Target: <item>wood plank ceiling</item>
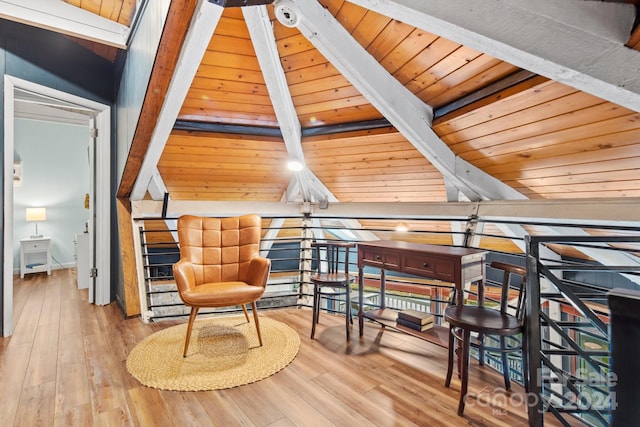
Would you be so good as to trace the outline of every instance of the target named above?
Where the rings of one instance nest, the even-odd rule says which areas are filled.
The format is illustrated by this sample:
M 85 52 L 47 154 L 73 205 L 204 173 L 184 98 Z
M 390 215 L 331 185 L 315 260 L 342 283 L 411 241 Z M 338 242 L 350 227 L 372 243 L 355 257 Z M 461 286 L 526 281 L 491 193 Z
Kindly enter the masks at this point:
M 530 198 L 640 197 L 638 166 L 640 153 L 640 114 L 544 77 L 533 75 L 526 79 L 435 119 L 432 128 L 455 154 Z M 343 0 L 319 0 L 341 25 L 398 81 L 436 111 L 520 71 L 519 67 Z M 369 130 L 303 137 L 302 146 L 308 167 L 338 200 L 346 202 L 386 201 L 447 201 L 444 181 L 439 171 L 392 126 Z M 280 201 L 292 175 L 283 169 L 288 156 L 280 137 L 241 136 L 215 132 L 174 130 L 157 166 L 172 199 Z M 277 129 L 279 125 L 241 8 L 225 8 L 178 116 L 179 121 L 272 128 Z M 302 130 L 381 120 L 384 116 L 295 28 L 285 27 L 274 17 L 273 6 L 268 6 L 281 63 Z M 71 4 L 125 25 L 131 25 L 138 2 L 134 0 L 64 0 Z M 94 46 L 94 52 L 113 59 L 113 48 L 103 52 Z M 636 44 L 637 30 L 628 44 Z
M 638 168 L 640 151 L 640 114 L 540 76 L 533 77 L 465 107 L 439 117 L 433 122 L 433 130 L 456 154 L 530 198 L 640 197 Z M 413 93 L 436 110 L 519 71 L 517 67 L 466 47 L 341 0 L 321 0 L 323 4 L 362 46 L 392 75 Z M 345 202 L 388 201 L 447 201 L 442 175 L 400 134 L 392 128 L 302 138 L 306 164 L 338 199 Z M 241 10 L 229 7 L 224 12 L 181 110 L 178 120 L 274 127 L 278 124 Z M 272 17 L 276 42 L 296 113 L 303 129 L 382 119 L 382 115 L 294 28 L 287 28 Z M 227 144 L 225 136 L 208 138 L 209 153 L 197 150 L 198 164 L 185 163 L 186 157 L 180 158 L 181 168 L 224 169 L 228 192 L 212 191 L 210 174 L 196 175 L 177 181 L 176 147 L 186 138 L 183 132 L 173 132 L 159 164 L 159 169 L 172 198 L 204 198 L 210 200 L 280 200 L 281 192 L 264 191 L 261 196 L 242 187 L 262 183 L 279 191 L 288 184 L 288 175 L 282 172 L 287 153 L 257 155 L 264 143 L 254 140 L 252 150 L 233 156 L 216 155 Z M 244 170 L 248 162 L 259 176 L 256 182 Z
M 530 199 L 562 199 L 610 197 L 640 197 L 640 113 L 545 77 L 539 76 L 484 53 L 343 0 L 318 0 L 321 4 L 390 75 L 435 111 L 432 129 L 453 153 Z M 179 112 L 178 121 L 199 130 L 173 129 L 157 166 L 167 191 L 174 200 L 206 200 L 281 201 L 285 195 L 293 174 L 284 168 L 289 156 L 279 129 L 278 118 L 241 8 L 225 8 Z M 279 58 L 303 135 L 301 143 L 307 167 L 336 199 L 343 202 L 449 202 L 442 173 L 402 134 L 384 120 L 383 115 L 295 28 L 286 27 L 275 18 L 273 5 L 267 5 Z M 133 0 L 64 0 L 76 6 L 129 26 L 137 3 Z M 628 37 L 630 49 L 639 49 L 640 35 L 637 29 Z M 224 132 L 230 125 L 237 129 L 231 133 Z M 108 58 L 113 53 L 94 51 Z M 361 129 L 346 132 L 346 126 Z

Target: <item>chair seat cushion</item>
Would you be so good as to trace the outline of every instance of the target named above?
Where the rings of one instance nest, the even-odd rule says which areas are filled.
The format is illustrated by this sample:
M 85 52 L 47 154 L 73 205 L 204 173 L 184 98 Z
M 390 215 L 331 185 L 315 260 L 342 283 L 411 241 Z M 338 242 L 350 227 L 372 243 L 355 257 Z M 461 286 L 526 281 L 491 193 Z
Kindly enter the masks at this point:
M 500 335 L 511 335 L 522 331 L 522 322 L 512 315 L 500 313 L 500 311 L 484 307 L 470 306 L 450 306 L 445 309 L 444 315 L 444 319 L 452 325 L 458 327 L 481 333 Z
M 231 281 L 228 282 L 204 283 L 182 293 L 183 301 L 188 305 L 195 305 L 203 307 L 220 307 L 251 303 L 260 298 L 264 292 L 264 288 L 260 286 L 253 286 L 241 281 Z
M 345 287 L 355 279 L 351 276 L 347 275 L 343 273 L 325 273 L 321 274 L 312 275 L 310 279 L 314 285 L 321 286 L 326 286 Z

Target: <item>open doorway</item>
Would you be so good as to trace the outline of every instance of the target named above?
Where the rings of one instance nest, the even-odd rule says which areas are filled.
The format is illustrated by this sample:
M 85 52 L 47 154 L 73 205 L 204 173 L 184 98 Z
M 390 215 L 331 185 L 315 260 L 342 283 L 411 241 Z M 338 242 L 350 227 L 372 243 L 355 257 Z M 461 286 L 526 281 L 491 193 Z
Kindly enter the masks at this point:
M 4 154 L 5 164 L 4 209 L 3 298 L 3 336 L 11 335 L 13 328 L 13 260 L 14 255 L 13 216 L 13 170 L 14 148 L 14 126 L 16 99 L 24 101 L 24 97 L 30 97 L 30 102 L 36 105 L 39 103 L 73 111 L 86 115 L 88 128 L 97 130 L 86 137 L 92 139 L 89 144 L 90 174 L 90 219 L 89 223 L 91 239 L 90 245 L 91 265 L 97 272 L 89 286 L 89 301 L 99 305 L 109 304 L 110 300 L 110 116 L 110 107 L 93 101 L 10 76 L 5 76 L 4 87 L 5 91 L 4 108 L 5 114 Z

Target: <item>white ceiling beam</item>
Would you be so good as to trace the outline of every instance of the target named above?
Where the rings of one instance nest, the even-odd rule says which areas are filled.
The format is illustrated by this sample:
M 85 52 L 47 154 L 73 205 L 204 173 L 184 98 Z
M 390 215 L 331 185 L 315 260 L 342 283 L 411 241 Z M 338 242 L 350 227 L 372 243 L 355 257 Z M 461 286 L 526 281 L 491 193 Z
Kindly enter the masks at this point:
M 242 10 L 255 51 L 284 140 L 290 158 L 304 163 L 304 156 L 301 144 L 301 126 L 293 103 L 284 71 L 281 64 L 271 21 L 265 5 L 259 6 L 243 7 Z
M 478 3 L 461 0 L 348 0 L 355 4 L 464 45 L 512 64 L 633 110 L 640 112 L 640 52 L 624 46 L 630 36 L 635 14 L 634 6 L 630 4 L 579 0 L 484 0 Z
M 153 200 L 164 200 L 164 196 L 168 191 L 160 174 L 157 167 L 151 178 L 149 182 L 148 189 L 149 194 Z
M 303 171 L 292 174 L 292 179 L 297 181 L 293 187 L 297 188 L 307 202 L 313 200 L 313 196 L 302 172 L 307 169 L 301 143 L 302 132 L 300 123 L 298 119 L 281 63 L 273 31 L 273 27 L 265 5 L 241 8 L 245 19 L 254 48 L 280 128 L 285 144 L 289 159 L 300 162 L 304 167 Z
M 433 113 L 431 107 L 423 102 L 394 78 L 338 23 L 334 17 L 315 0 L 277 0 L 274 4 L 277 18 L 285 25 L 297 28 L 341 73 L 381 113 L 452 183 L 471 200 L 496 199 L 525 199 L 520 193 L 455 155 L 431 128 Z
M 288 84 L 280 59 L 272 24 L 266 6 L 242 7 L 243 15 L 249 31 L 254 48 L 283 137 L 288 154 L 290 159 L 298 161 L 304 165 L 304 169 L 293 174 L 293 178 L 298 182 L 288 188 L 298 190 L 302 193 L 305 200 L 310 202 L 324 200 L 331 202 L 339 201 L 320 180 L 306 166 L 301 141 L 302 135 L 301 126 L 293 103 Z M 286 191 L 295 197 L 297 193 Z
M 0 0 L 0 17 L 9 20 L 92 41 L 122 49 L 127 49 L 126 45 L 130 30 L 128 27 L 75 6 L 68 4 L 61 0 Z
M 164 101 L 153 132 L 149 146 L 130 196 L 130 200 L 140 200 L 144 197 L 152 178 L 156 172 L 158 163 L 174 124 L 195 76 L 215 29 L 224 9 L 205 0 L 200 0 L 197 5 Z

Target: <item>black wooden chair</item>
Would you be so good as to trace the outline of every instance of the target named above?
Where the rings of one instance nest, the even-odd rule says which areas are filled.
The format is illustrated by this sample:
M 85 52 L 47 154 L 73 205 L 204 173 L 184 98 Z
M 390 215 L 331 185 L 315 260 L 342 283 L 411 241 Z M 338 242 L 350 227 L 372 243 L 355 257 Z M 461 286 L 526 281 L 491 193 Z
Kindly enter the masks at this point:
M 350 340 L 350 330 L 353 322 L 351 310 L 350 285 L 355 279 L 349 275 L 349 250 L 355 247 L 354 243 L 338 241 L 331 241 L 329 242 L 313 242 L 314 256 L 317 269 L 310 279 L 314 289 L 312 330 L 311 331 L 311 339 L 314 338 L 316 326 L 319 320 L 320 308 L 320 304 L 322 296 L 330 296 L 335 299 L 341 293 L 335 293 L 336 289 L 342 289 L 345 301 L 346 333 L 347 340 Z M 330 288 L 334 291 L 331 294 L 323 292 L 323 288 Z
M 503 272 L 499 298 L 491 298 L 491 289 L 485 281 L 485 287 L 480 287 L 478 294 L 478 305 L 451 305 L 445 309 L 444 319 L 450 324 L 448 366 L 445 386 L 449 387 L 453 371 L 455 346 L 459 341 L 461 345 L 460 366 L 461 387 L 458 411 L 458 416 L 463 415 L 467 394 L 470 346 L 478 348 L 480 365 L 484 365 L 484 352 L 500 353 L 505 386 L 505 390 L 510 390 L 509 366 L 507 357 L 509 353 L 522 351 L 524 389 L 528 391 L 527 372 L 526 341 L 524 337 L 524 311 L 526 270 L 522 267 L 500 262 L 491 262 L 490 267 Z M 489 337 L 493 337 L 494 341 L 498 345 L 489 343 Z M 472 340 L 472 333 L 477 333 L 477 340 Z M 489 307 L 491 301 L 495 308 Z M 514 280 L 518 275 L 522 279 Z

